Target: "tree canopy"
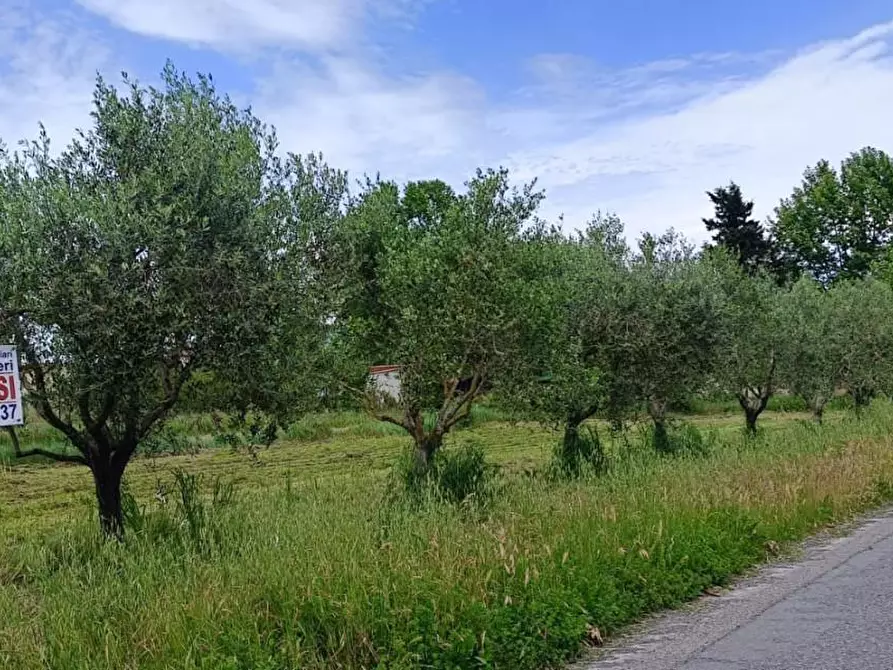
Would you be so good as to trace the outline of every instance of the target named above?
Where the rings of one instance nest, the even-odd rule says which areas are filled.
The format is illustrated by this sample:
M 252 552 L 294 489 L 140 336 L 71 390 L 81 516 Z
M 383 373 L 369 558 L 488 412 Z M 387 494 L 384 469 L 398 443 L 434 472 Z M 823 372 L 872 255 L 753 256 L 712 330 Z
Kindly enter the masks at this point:
M 660 449 L 666 440 L 665 418 L 670 404 L 687 396 L 702 386 L 714 368 L 719 345 L 724 337 L 721 295 L 714 271 L 710 265 L 695 258 L 692 247 L 671 231 L 659 237 L 645 236 L 640 244 L 641 254 L 616 275 L 612 286 L 600 296 L 600 314 L 591 339 L 605 343 L 600 363 L 613 410 L 619 413 L 636 403 L 644 403 L 655 424 L 657 445 Z
M 707 230 L 711 232 L 715 245 L 726 249 L 737 261 L 742 268 L 751 273 L 769 267 L 772 261 L 772 246 L 761 223 L 752 218 L 755 203 L 744 199 L 740 186 L 733 181 L 727 186 L 717 188 L 706 193 L 715 208 L 714 217 L 703 220 Z
M 393 184 L 376 184 L 360 198 L 354 215 L 360 223 L 348 231 L 348 238 L 357 233 L 360 248 L 375 230 L 374 262 L 363 268 L 368 274 L 360 288 L 362 318 L 345 320 L 353 335 L 369 343 L 369 332 L 386 344 L 386 349 L 360 345 L 356 350 L 366 353 L 368 363 L 383 359 L 400 366 L 399 413 L 379 412 L 379 418 L 403 427 L 415 439 L 418 470 L 425 472 L 448 431 L 468 414 L 474 401 L 514 363 L 519 347 L 519 321 L 522 317 L 526 291 L 516 260 L 523 226 L 532 221 L 542 196 L 529 185 L 521 190 L 510 187 L 507 171 L 479 171 L 467 184 L 465 193 L 455 194 L 441 182 L 415 182 L 401 190 Z M 426 426 L 425 414 L 429 409 L 435 413 L 432 423 Z M 366 290 L 374 286 L 374 296 Z
M 857 406 L 865 405 L 878 392 L 890 392 L 893 381 L 893 358 L 889 354 L 893 349 L 893 291 L 887 283 L 870 278 L 859 280 L 847 280 L 836 283 L 828 293 L 827 299 L 830 304 L 830 342 L 836 367 L 836 384 L 850 393 Z
M 732 258 L 713 255 L 710 259 L 718 271 L 723 290 L 723 307 L 724 335 L 721 342 L 716 377 L 721 387 L 734 393 L 745 414 L 746 426 L 750 433 L 755 433 L 757 418 L 765 410 L 776 385 L 778 361 L 784 338 L 780 299 L 782 291 L 777 287 L 774 279 L 764 272 L 750 274 Z
M 586 231 L 576 236 L 566 237 L 555 229 L 538 227 L 525 236 L 522 248 L 523 280 L 528 292 L 520 325 L 522 339 L 518 358 L 510 370 L 499 398 L 506 406 L 520 409 L 522 417 L 539 419 L 542 423 L 564 430 L 557 461 L 566 474 L 578 474 L 585 460 L 593 461 L 601 456 L 597 447 L 580 435 L 581 424 L 605 408 L 606 390 L 603 377 L 604 348 L 609 343 L 600 338 L 599 328 L 603 314 L 602 299 L 614 288 L 616 275 L 627 258 L 619 219 L 597 217 Z
M 296 337 L 308 323 L 315 330 L 322 317 L 305 313 L 297 317 L 307 288 L 302 281 L 303 256 L 294 246 L 296 220 L 289 201 L 287 167 L 275 156 L 276 140 L 250 112 L 240 111 L 204 77 L 193 80 L 167 66 L 160 89 L 146 88 L 125 78 L 123 92 L 99 79 L 94 93 L 93 124 L 60 153 L 52 154 L 46 134 L 14 155 L 4 155 L 0 179 L 0 274 L 0 331 L 21 348 L 27 396 L 40 417 L 67 437 L 77 454 L 54 457 L 87 465 L 93 473 L 102 529 L 113 536 L 122 533 L 120 478 L 138 446 L 175 408 L 184 385 L 198 369 L 252 374 L 277 325 L 289 322 L 289 337 Z
M 802 397 L 810 407 L 817 422 L 821 421 L 825 406 L 833 395 L 838 377 L 836 355 L 832 330 L 833 322 L 831 301 L 827 293 L 817 281 L 809 277 L 803 277 L 781 298 L 782 322 L 782 343 L 778 366 L 779 380 L 792 392 Z
M 867 147 L 845 159 L 837 170 L 825 159 L 806 170 L 801 184 L 776 209 L 772 230 L 783 256 L 792 264 L 827 285 L 837 279 L 866 277 L 874 263 L 884 256 L 893 234 L 893 163 L 887 154 L 875 148 Z

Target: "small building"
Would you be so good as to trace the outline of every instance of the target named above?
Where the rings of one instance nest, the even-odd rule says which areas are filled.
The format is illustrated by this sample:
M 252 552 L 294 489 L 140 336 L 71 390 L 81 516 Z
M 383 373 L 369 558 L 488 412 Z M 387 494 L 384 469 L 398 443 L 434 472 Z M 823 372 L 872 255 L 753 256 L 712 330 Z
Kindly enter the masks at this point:
M 390 400 L 396 402 L 400 400 L 401 387 L 400 378 L 400 367 L 396 365 L 378 365 L 369 368 L 370 384 L 375 395 L 383 399 Z

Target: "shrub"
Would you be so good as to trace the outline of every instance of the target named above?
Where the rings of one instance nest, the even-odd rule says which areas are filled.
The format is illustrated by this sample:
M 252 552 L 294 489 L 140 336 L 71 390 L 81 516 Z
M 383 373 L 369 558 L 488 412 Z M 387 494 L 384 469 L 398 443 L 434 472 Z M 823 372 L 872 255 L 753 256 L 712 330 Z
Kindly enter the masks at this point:
M 269 448 L 278 436 L 278 424 L 275 418 L 261 412 L 252 412 L 239 415 L 225 416 L 214 414 L 215 431 L 214 438 L 215 443 L 221 446 L 230 446 L 234 452 L 244 448 L 252 459 L 256 459 L 258 449 L 263 448 Z
M 653 426 L 649 427 L 650 441 L 656 451 L 661 454 L 670 455 L 687 455 L 702 456 L 708 454 L 711 448 L 710 440 L 706 439 L 699 429 L 694 424 L 684 421 L 677 421 L 671 420 L 667 422 L 665 431 L 656 430 Z
M 177 430 L 170 425 L 166 425 L 147 438 L 140 446 L 140 453 L 147 456 L 173 455 L 197 453 L 201 447 L 191 438 L 182 432 Z
M 417 502 L 428 496 L 453 504 L 466 504 L 472 499 L 483 502 L 489 495 L 494 472 L 494 468 L 486 463 L 484 448 L 478 441 L 470 440 L 458 446 L 451 445 L 435 452 L 433 464 L 425 474 L 420 475 L 413 461 L 412 454 L 405 455 L 398 461 L 397 470 L 403 481 L 403 489 L 409 496 L 412 501 Z
M 801 397 L 793 395 L 775 395 L 770 398 L 767 409 L 771 411 L 786 412 L 804 412 L 809 411 L 807 404 Z
M 584 426 L 573 432 L 558 443 L 553 457 L 552 468 L 554 472 L 560 476 L 574 478 L 579 477 L 587 471 L 599 476 L 608 470 L 609 462 L 597 430 L 589 426 Z
M 473 496 L 486 496 L 486 491 L 491 472 L 485 461 L 484 449 L 479 442 L 468 442 L 462 446 L 453 450 L 446 450 L 441 452 L 436 459 L 435 466 L 436 485 L 439 492 L 447 501 L 456 504 L 464 502 Z

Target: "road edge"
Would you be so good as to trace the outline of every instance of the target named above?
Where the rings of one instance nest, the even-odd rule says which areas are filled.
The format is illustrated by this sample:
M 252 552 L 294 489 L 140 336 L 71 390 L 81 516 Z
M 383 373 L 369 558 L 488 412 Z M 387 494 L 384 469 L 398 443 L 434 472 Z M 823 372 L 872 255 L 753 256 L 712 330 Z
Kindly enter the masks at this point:
M 627 670 L 673 670 L 704 649 L 732 633 L 771 607 L 843 565 L 854 557 L 870 549 L 878 542 L 893 536 L 893 506 L 885 506 L 855 519 L 826 529 L 795 545 L 779 560 L 757 566 L 737 579 L 718 596 L 705 595 L 679 609 L 657 613 L 632 626 L 599 649 L 590 652 L 571 666 L 570 670 L 603 670 L 621 667 Z

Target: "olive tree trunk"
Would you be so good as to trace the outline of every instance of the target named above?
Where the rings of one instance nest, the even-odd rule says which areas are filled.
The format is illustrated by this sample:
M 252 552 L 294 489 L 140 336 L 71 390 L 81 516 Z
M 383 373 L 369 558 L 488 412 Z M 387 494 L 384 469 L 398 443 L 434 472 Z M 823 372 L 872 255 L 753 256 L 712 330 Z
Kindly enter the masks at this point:
M 666 425 L 667 401 L 662 399 L 652 399 L 649 403 L 648 408 L 648 412 L 653 422 L 654 427 L 653 444 L 654 448 L 659 452 L 666 453 L 672 450 Z
M 569 419 L 565 426 L 559 454 L 559 460 L 563 466 L 571 466 L 579 461 L 579 452 L 578 447 L 580 422 Z
M 126 467 L 136 451 L 138 442 L 134 439 L 126 439 L 113 442 L 100 432 L 87 442 L 84 449 L 88 466 L 93 476 L 101 531 L 106 538 L 120 540 L 124 538 L 124 523 L 122 507 L 122 480 Z
M 823 416 L 825 407 L 827 400 L 821 396 L 817 396 L 810 401 L 810 408 L 812 412 L 812 418 L 815 423 L 819 425 L 823 424 Z
M 598 407 L 594 405 L 581 410 L 572 412 L 566 417 L 563 437 L 557 455 L 558 464 L 566 474 L 576 476 L 580 474 L 583 460 L 591 460 L 596 455 L 601 462 L 604 455 L 591 453 L 591 444 L 579 434 L 583 423 L 597 412 Z M 600 453 L 600 445 L 597 445 Z
M 850 391 L 856 411 L 860 412 L 869 406 L 875 394 L 872 389 L 861 386 L 857 386 Z
M 124 531 L 121 492 L 123 470 L 109 466 L 98 466 L 92 468 L 93 476 L 98 507 L 100 527 L 103 534 L 109 538 L 122 539 Z
M 738 401 L 745 414 L 746 431 L 750 435 L 755 435 L 757 432 L 757 419 L 766 408 L 771 395 L 768 387 L 747 387 L 738 394 Z
M 413 464 L 414 474 L 418 477 L 423 477 L 427 475 L 431 468 L 434 462 L 435 456 L 442 446 L 443 442 L 443 435 L 436 431 L 432 431 L 429 433 L 423 433 L 419 435 L 413 435 L 414 445 L 414 455 Z

